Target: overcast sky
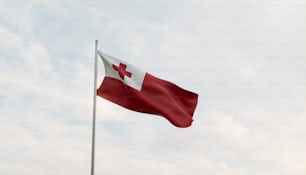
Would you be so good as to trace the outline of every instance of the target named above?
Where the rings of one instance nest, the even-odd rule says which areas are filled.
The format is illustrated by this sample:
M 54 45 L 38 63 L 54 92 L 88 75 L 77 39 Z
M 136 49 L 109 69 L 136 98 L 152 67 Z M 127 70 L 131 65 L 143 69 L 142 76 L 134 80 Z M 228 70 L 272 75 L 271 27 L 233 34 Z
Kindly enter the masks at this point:
M 94 60 L 94 40 L 99 39 L 99 49 L 108 54 L 126 61 L 154 75 L 199 94 L 199 100 L 192 127 L 183 129 L 175 127 L 162 117 L 129 111 L 101 98 L 97 100 L 96 175 L 192 175 L 305 175 L 306 171 L 306 120 L 306 47 L 306 3 L 302 0 L 254 0 L 248 1 L 236 0 L 232 1 L 222 0 L 162 0 L 152 1 L 134 0 L 98 1 L 56 0 L 48 1 L 34 0 L 30 1 L 0 0 L 0 171 L 0 175 L 82 175 L 90 173 L 91 132 Z M 103 62 L 99 60 L 98 84 L 102 81 L 104 74 Z

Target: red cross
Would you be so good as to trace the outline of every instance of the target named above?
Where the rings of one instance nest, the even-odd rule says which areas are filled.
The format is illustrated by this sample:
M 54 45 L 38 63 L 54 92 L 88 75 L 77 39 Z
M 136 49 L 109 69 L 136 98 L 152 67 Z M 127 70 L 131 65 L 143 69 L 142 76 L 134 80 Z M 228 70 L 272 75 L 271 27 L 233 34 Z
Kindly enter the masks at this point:
M 127 71 L 126 72 L 126 67 L 128 66 L 124 65 L 126 64 L 120 63 L 119 67 L 113 64 L 112 66 L 113 68 L 114 69 L 119 72 L 119 76 L 120 76 L 122 80 L 124 80 L 124 76 L 126 76 L 131 77 L 132 75 L 132 73 Z

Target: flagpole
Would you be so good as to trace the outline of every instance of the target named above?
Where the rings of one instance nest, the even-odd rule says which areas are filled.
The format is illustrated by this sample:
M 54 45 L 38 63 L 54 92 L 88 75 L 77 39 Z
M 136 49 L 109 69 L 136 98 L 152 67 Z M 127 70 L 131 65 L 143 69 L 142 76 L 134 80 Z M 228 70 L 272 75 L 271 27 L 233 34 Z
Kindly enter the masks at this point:
M 93 113 L 92 130 L 92 139 L 91 162 L 91 175 L 94 175 L 95 166 L 95 133 L 96 115 L 96 106 L 97 88 L 97 68 L 98 68 L 97 64 L 98 46 L 98 40 L 95 40 L 95 50 L 94 73 L 94 81 L 93 104 Z

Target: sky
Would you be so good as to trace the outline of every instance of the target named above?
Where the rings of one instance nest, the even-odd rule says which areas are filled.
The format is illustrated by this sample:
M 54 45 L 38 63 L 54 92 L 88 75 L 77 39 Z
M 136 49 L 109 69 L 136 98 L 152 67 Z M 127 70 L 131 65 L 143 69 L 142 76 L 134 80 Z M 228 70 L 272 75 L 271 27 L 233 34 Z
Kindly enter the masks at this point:
M 199 94 L 199 99 L 192 126 L 185 129 L 174 127 L 163 117 L 133 112 L 118 106 L 101 98 L 97 98 L 96 149 L 96 175 L 133 175 L 137 174 L 156 175 L 179 175 L 198 174 L 221 175 L 306 175 L 306 169 L 306 126 L 306 58 L 305 40 L 306 36 L 306 3 L 302 0 L 252 0 L 248 1 L 236 0 L 230 2 L 225 0 L 159 0 L 153 1 L 141 0 L 115 1 L 97 0 L 82 1 L 76 0 L 0 0 L 0 174 L 19 175 L 62 175 L 70 174 L 79 175 L 90 174 L 92 114 L 94 71 L 94 54 L 95 40 L 99 40 L 99 50 L 130 63 L 147 72 Z M 103 62 L 98 60 L 98 86 L 101 82 L 104 74 Z

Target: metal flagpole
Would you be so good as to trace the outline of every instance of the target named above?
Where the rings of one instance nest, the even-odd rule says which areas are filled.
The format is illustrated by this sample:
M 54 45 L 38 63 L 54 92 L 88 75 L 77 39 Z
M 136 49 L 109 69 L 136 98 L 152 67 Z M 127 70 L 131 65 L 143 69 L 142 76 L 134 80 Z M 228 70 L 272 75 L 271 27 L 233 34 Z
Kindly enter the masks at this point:
M 94 174 L 95 166 L 94 168 L 95 162 L 95 132 L 96 114 L 96 106 L 97 88 L 97 68 L 98 68 L 97 64 L 98 46 L 98 40 L 96 40 L 95 43 L 95 54 L 94 77 L 94 84 L 93 101 L 93 114 L 92 131 L 92 142 L 91 159 L 91 175 L 95 175 Z

